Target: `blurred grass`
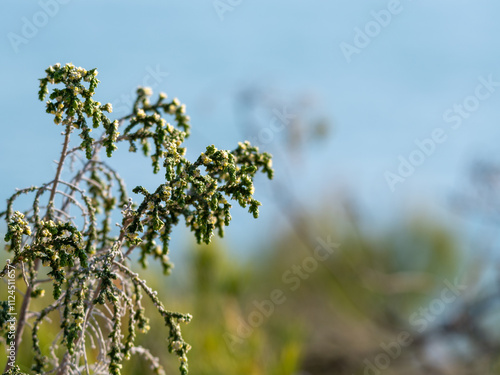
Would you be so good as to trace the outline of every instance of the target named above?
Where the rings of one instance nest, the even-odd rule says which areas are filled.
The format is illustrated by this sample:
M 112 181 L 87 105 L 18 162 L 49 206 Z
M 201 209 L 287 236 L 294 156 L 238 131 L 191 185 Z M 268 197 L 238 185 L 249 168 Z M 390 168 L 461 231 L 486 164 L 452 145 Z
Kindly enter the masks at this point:
M 462 252 L 456 234 L 427 217 L 406 218 L 393 227 L 375 235 L 367 234 L 356 224 L 344 217 L 333 219 L 323 212 L 313 217 L 296 217 L 303 230 L 280 233 L 263 249 L 256 249 L 250 261 L 242 262 L 220 239 L 207 246 L 192 245 L 169 277 L 162 276 L 159 270 L 144 272 L 148 285 L 159 291 L 160 298 L 169 310 L 191 313 L 194 317 L 191 323 L 182 327 L 185 338 L 193 347 L 189 354 L 190 371 L 194 374 L 249 374 L 253 375 L 332 374 L 363 374 L 365 359 L 372 358 L 381 352 L 381 343 L 391 342 L 403 331 L 409 332 L 416 340 L 419 336 L 408 317 L 439 294 L 445 280 L 454 280 L 463 266 Z M 162 318 L 146 303 L 151 330 L 147 335 L 138 334 L 138 344 L 148 348 L 159 358 L 169 374 L 177 373 L 177 359 L 168 353 Z M 307 258 L 313 256 L 319 237 L 326 240 L 328 236 L 340 245 L 329 258 L 318 262 L 315 271 L 305 273 L 296 290 L 283 276 L 302 266 Z M 413 364 L 417 355 L 410 346 L 383 374 L 417 374 L 426 372 Z M 145 360 L 133 355 L 124 365 L 123 374 L 146 374 L 149 370 Z M 24 370 L 28 370 L 31 358 L 29 330 L 26 331 L 18 359 Z M 256 304 L 272 299 L 272 292 L 281 291 L 283 303 L 274 304 L 270 314 L 260 314 Z M 55 323 L 42 328 L 41 344 L 45 351 L 51 345 Z M 452 304 L 437 320 L 444 319 L 452 308 Z M 251 324 L 252 313 L 258 324 Z M 0 367 L 5 360 L 0 356 Z M 48 290 L 45 299 L 51 297 Z

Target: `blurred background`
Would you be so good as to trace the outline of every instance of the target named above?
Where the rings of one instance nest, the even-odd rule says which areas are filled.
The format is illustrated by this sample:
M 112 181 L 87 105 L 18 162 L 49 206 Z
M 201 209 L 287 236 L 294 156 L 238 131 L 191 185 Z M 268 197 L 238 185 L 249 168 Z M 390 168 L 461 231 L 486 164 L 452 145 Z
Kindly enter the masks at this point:
M 192 313 L 193 321 L 182 331 L 193 348 L 188 357 L 192 374 L 342 374 L 500 374 L 500 291 L 498 283 L 500 204 L 499 102 L 500 96 L 500 52 L 498 48 L 500 3 L 492 1 L 417 1 L 323 2 L 242 0 L 107 2 L 69 0 L 3 1 L 0 5 L 0 113 L 0 200 L 4 202 L 18 188 L 42 184 L 52 177 L 62 141 L 58 129 L 37 98 L 38 82 L 48 65 L 70 63 L 100 72 L 96 100 L 112 103 L 116 119 L 129 113 L 137 86 L 148 86 L 185 102 L 193 129 L 186 146 L 192 160 L 210 143 L 221 149 L 234 149 L 238 141 L 247 140 L 274 155 L 275 179 L 269 182 L 262 176 L 257 180 L 255 197 L 264 203 L 256 220 L 236 206 L 226 237 L 207 246 L 196 246 L 191 234 L 180 226 L 173 235 L 171 256 L 177 265 L 169 278 L 149 273 L 149 285 L 159 290 L 167 309 Z M 152 176 L 147 159 L 120 149 L 110 163 L 121 173 L 130 190 L 135 186 L 156 187 L 162 176 Z M 169 355 L 160 317 L 151 312 L 152 333 L 138 337 L 171 373 L 176 373 L 177 359 Z M 126 364 L 124 374 L 147 373 L 148 364 L 136 358 Z M 29 340 L 24 340 L 19 360 L 30 368 Z

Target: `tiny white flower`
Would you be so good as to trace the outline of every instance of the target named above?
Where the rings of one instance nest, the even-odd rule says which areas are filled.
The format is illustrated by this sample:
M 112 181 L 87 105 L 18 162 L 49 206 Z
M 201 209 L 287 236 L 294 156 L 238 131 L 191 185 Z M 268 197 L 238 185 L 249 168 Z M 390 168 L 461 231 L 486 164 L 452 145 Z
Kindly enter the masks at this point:
M 176 350 L 180 350 L 182 347 L 183 346 L 181 342 L 179 341 L 174 341 L 172 344 L 173 349 Z
M 207 163 L 211 162 L 211 159 L 207 157 L 203 152 L 201 155 L 201 157 L 203 164 L 207 164 Z
M 142 119 L 146 117 L 146 115 L 143 109 L 139 109 L 137 112 L 137 117 L 140 119 Z

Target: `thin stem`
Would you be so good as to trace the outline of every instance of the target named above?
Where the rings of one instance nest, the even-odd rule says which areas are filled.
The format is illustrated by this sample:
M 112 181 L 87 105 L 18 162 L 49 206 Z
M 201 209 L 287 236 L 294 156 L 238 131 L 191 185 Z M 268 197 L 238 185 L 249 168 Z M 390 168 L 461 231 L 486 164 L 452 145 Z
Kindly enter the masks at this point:
M 95 290 L 91 300 L 89 302 L 84 321 L 83 326 L 79 333 L 75 343 L 75 347 L 78 347 L 83 340 L 82 345 L 85 345 L 84 340 L 84 336 L 88 322 L 92 315 L 95 305 L 92 301 L 96 299 L 101 291 L 102 287 L 102 280 L 100 280 Z M 112 247 L 116 246 L 120 250 L 126 235 L 126 229 L 132 221 L 131 217 L 129 219 L 125 221 L 119 236 Z M 70 361 L 70 355 L 68 351 L 64 355 L 63 361 L 56 375 L 65 375 Z M 118 262 L 112 261 L 115 266 Z
M 64 142 L 63 147 L 57 169 L 56 174 L 50 196 L 48 205 L 48 209 L 47 216 L 50 216 L 50 210 L 52 209 L 53 203 L 57 189 L 57 186 L 59 182 L 60 176 L 62 172 L 64 161 L 67 155 L 67 150 L 70 138 L 71 130 L 71 124 L 68 124 L 66 129 Z
M 31 297 L 35 284 L 35 280 L 31 280 L 27 287 L 22 303 L 19 315 L 19 319 L 16 330 L 15 341 L 15 353 L 17 353 L 22 339 L 24 328 L 27 322 L 27 313 L 30 305 Z M 46 216 L 47 218 L 51 217 L 51 211 L 54 203 L 54 199 L 57 189 L 58 184 L 63 167 L 64 161 L 67 155 L 67 151 L 71 132 L 71 124 L 68 124 L 66 128 L 65 137 L 56 174 L 48 203 Z M 34 270 L 33 274 L 35 275 L 40 266 L 40 259 L 36 259 L 34 263 Z M 4 372 L 7 372 L 12 366 L 9 364 L 12 362 L 7 362 Z

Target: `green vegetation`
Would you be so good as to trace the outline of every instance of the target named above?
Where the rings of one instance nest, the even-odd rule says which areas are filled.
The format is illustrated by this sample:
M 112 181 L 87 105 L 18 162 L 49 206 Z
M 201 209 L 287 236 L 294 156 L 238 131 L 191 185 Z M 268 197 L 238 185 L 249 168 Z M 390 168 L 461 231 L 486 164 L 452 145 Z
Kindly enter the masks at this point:
M 173 268 L 168 256 L 171 230 L 183 219 L 199 243 L 209 243 L 216 230 L 221 237 L 231 218 L 229 201 L 235 200 L 257 218 L 259 203 L 254 197 L 253 177 L 260 170 L 272 179 L 271 156 L 244 142 L 233 151 L 219 150 L 212 144 L 192 163 L 185 158 L 186 149 L 182 146 L 190 131 L 189 119 L 178 99 L 168 100 L 163 92 L 152 104 L 150 88 L 139 88 L 132 113 L 113 122 L 105 114 L 112 112 L 111 104 L 103 104 L 92 99 L 98 84 L 96 68 L 88 71 L 70 64 L 57 64 L 46 69 L 46 76 L 40 80 L 39 100 L 44 100 L 49 95 L 45 111 L 54 116 L 54 123 L 63 127 L 64 141 L 55 177 L 47 183 L 19 190 L 7 200 L 7 210 L 1 213 L 8 225 L 5 249 L 13 254 L 0 276 L 14 275 L 16 269 L 22 291 L 16 295 L 21 301 L 19 315 L 11 315 L 14 304 L 2 304 L 0 327 L 4 329 L 6 346 L 13 349 L 5 368 L 10 373 L 19 373 L 19 368 L 14 366 L 26 326 L 30 326 L 33 356 L 31 370 L 37 373 L 108 373 L 117 375 L 133 353 L 149 359 L 151 367 L 156 374 L 165 373 L 159 360 L 146 348 L 135 344 L 137 331 L 145 333 L 150 329 L 149 319 L 146 315 L 145 300 L 149 300 L 167 328 L 168 351 L 179 357 L 181 374 L 188 374 L 187 352 L 192 348 L 181 335 L 181 324 L 190 322 L 191 315 L 167 310 L 154 290 L 131 268 L 134 258 L 146 269 L 148 257 L 160 262 L 165 275 Z M 154 174 L 164 168 L 165 182 L 151 192 L 140 185 L 132 191 L 143 196 L 137 205 L 133 203 L 119 174 L 98 156 L 103 148 L 109 158 L 121 143 L 127 143 L 131 153 L 140 147 L 145 156 L 150 156 Z M 17 198 L 26 194 L 33 196 L 32 205 L 23 212 L 13 210 Z M 120 207 L 122 216 L 118 231 L 113 231 L 112 216 Z M 74 176 L 68 181 L 62 179 L 61 172 L 65 166 L 72 170 Z M 71 134 L 79 131 L 80 144 L 70 149 Z M 60 333 L 43 331 L 45 324 L 60 328 Z M 15 332 L 9 326 L 9 316 L 17 318 Z M 92 129 L 104 129 L 98 138 L 91 137 Z M 16 361 L 24 372 L 29 362 Z M 173 125 L 164 120 L 163 116 L 172 117 Z M 85 157 L 77 161 L 80 151 L 84 151 Z M 45 296 L 45 289 L 51 290 L 50 295 Z M 16 290 L 8 290 L 13 298 Z M 49 93 L 49 84 L 56 86 Z
M 97 82 L 95 73 L 68 65 L 49 68 L 41 86 L 41 98 L 48 94 L 48 84 L 60 85 L 50 93 L 47 109 L 64 128 L 65 141 L 55 178 L 44 185 L 16 191 L 2 214 L 7 220 L 6 249 L 10 259 L 2 273 L 6 283 L 0 294 L 15 295 L 18 333 L 16 367 L 5 363 L 9 374 L 46 373 L 71 374 L 138 374 L 187 372 L 187 352 L 189 348 L 189 371 L 195 374 L 308 375 L 485 374 L 499 374 L 500 332 L 498 326 L 499 295 L 494 261 L 469 250 L 458 221 L 442 223 L 429 213 L 406 215 L 390 227 L 366 227 L 366 219 L 341 194 L 329 199 L 318 195 L 322 211 L 314 211 L 314 198 L 306 196 L 302 207 L 288 184 L 273 181 L 277 205 L 290 227 L 275 230 L 272 238 L 264 239 L 245 262 L 224 241 L 211 238 L 222 234 L 230 219 L 230 200 L 235 200 L 257 217 L 259 203 L 253 198 L 254 178 L 259 171 L 272 178 L 271 157 L 245 142 L 232 151 L 221 151 L 210 145 L 193 163 L 186 160 L 183 142 L 189 134 L 189 117 L 177 99 L 169 101 L 163 93 L 152 103 L 150 89 L 140 88 L 132 114 L 114 122 L 104 115 L 112 109 L 91 99 Z M 154 173 L 164 169 L 165 182 L 151 192 L 140 186 L 134 189 L 139 202 L 131 201 L 121 177 L 98 154 L 104 148 L 109 155 L 124 141 L 132 153 L 140 149 L 150 157 Z M 175 271 L 167 278 L 158 276 L 172 272 L 169 250 L 171 232 L 182 218 L 195 240 L 182 253 Z M 1 344 L 10 347 L 9 300 L 0 309 Z M 489 184 L 496 169 L 483 167 L 479 170 L 489 175 L 472 179 L 476 184 Z M 26 211 L 13 209 L 22 204 L 24 195 L 35 197 Z M 83 141 L 70 147 L 69 136 L 78 130 Z M 60 176 L 63 164 L 75 174 L 66 182 Z M 93 139 L 90 129 L 104 127 L 102 135 Z M 483 185 L 477 187 L 481 204 L 485 198 Z M 472 203 L 461 196 L 458 202 L 470 208 Z M 162 117 L 173 116 L 172 126 Z M 121 220 L 118 229 L 111 224 Z

